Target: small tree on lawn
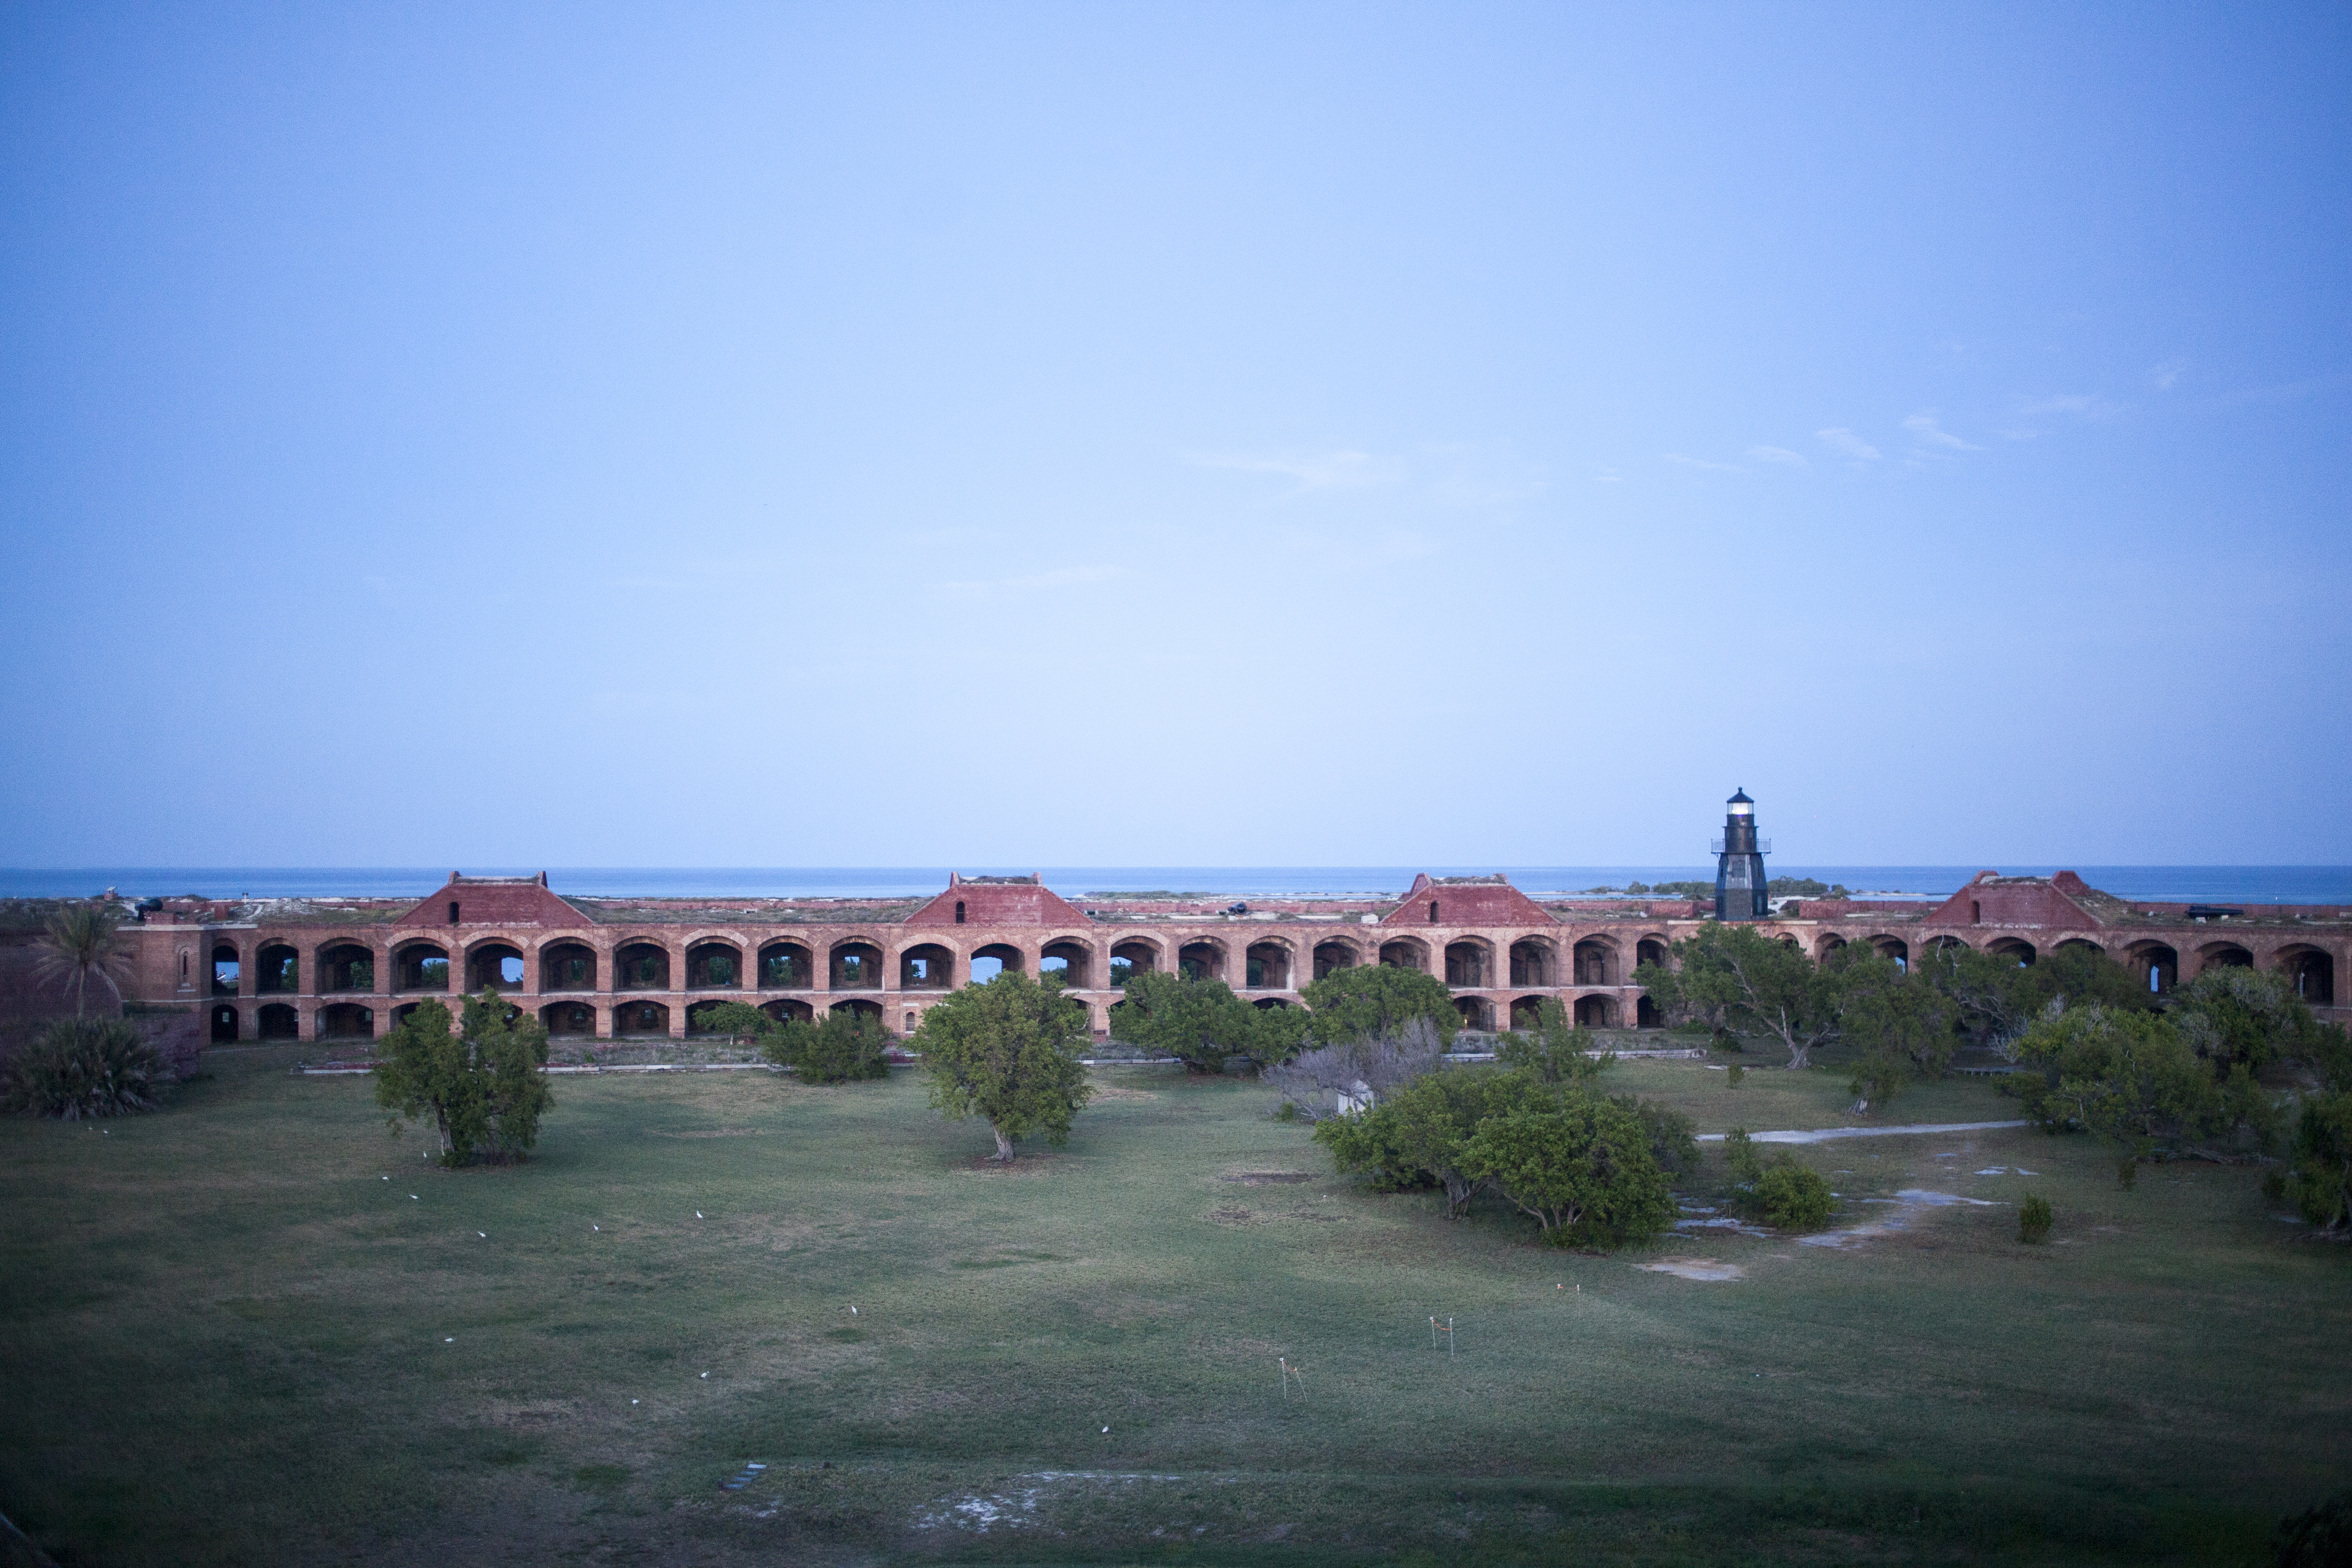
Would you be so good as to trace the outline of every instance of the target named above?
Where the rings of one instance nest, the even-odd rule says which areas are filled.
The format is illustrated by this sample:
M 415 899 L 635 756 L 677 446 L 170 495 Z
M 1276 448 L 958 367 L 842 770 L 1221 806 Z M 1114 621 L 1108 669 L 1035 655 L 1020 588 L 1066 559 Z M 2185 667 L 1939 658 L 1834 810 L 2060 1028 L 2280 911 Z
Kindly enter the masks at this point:
M 1572 1026 L 1561 1002 L 1549 997 L 1539 1004 L 1535 1029 L 1528 1032 L 1507 1031 L 1496 1043 L 1496 1057 L 1504 1065 L 1528 1071 L 1545 1083 L 1580 1082 L 1597 1077 L 1615 1062 L 1614 1052 L 1597 1053 L 1596 1038 L 1586 1026 Z
M 1471 1177 L 1489 1184 L 1538 1223 L 1544 1239 L 1558 1246 L 1580 1243 L 1615 1246 L 1654 1236 L 1670 1226 L 1676 1212 L 1664 1176 L 1652 1157 L 1649 1134 L 1640 1119 L 1622 1105 L 1580 1089 L 1569 1089 L 1549 1095 L 1530 1096 L 1514 1109 L 1482 1121 L 1461 1152 L 1462 1169 Z
M 462 1030 L 453 1033 L 448 1009 L 437 1000 L 421 1004 L 380 1044 L 375 1069 L 377 1102 L 388 1110 L 388 1124 L 395 1133 L 406 1122 L 430 1115 L 439 1138 L 443 1164 L 457 1167 L 479 1155 L 499 1163 L 521 1160 L 535 1143 L 540 1120 L 553 1100 L 545 1074 L 549 1042 L 544 1026 L 491 990 L 464 1000 Z
M 1705 1018 L 1719 1029 L 1775 1037 L 1788 1049 L 1791 1069 L 1809 1067 L 1811 1051 L 1837 1038 L 1841 986 L 1837 974 L 1822 970 L 1793 944 L 1764 935 L 1747 924 L 1710 924 L 1694 937 L 1673 943 L 1674 967 L 1642 964 L 1634 978 L 1671 1016 Z
M 36 943 L 35 972 L 41 980 L 58 982 L 73 996 L 77 1018 L 85 1016 L 90 984 L 96 982 L 119 997 L 121 984 L 129 977 L 132 960 L 118 940 L 121 913 L 112 906 L 92 900 L 68 902 L 50 913 Z
M 1857 1110 L 1866 1110 L 1871 1101 L 1893 1099 L 1911 1079 L 1941 1077 L 1959 1040 L 1953 1031 L 1954 1005 L 1943 993 L 1859 942 L 1832 954 L 1827 964 L 1840 983 L 1838 1026 L 1843 1043 L 1857 1051 L 1851 1090 L 1857 1098 Z
M 1154 971 L 1134 975 L 1126 984 L 1124 999 L 1110 1009 L 1110 1028 L 1116 1038 L 1157 1053 L 1181 1059 L 1192 1073 L 1213 1074 L 1222 1071 L 1228 1058 L 1250 1050 L 1257 1029 L 1255 1009 L 1234 994 L 1223 981 Z
M 1041 1132 L 1056 1147 L 1066 1142 L 1075 1114 L 1093 1092 L 1079 1058 L 1090 1039 L 1086 1005 L 1064 996 L 1058 981 L 1036 982 L 1009 968 L 982 985 L 967 985 L 928 1011 L 910 1044 L 919 1053 L 932 1106 L 954 1121 L 977 1114 L 987 1121 L 995 1137 L 998 1161 L 1011 1162 L 1018 1140 Z
M 2128 1152 L 2118 1174 L 2127 1185 L 2134 1180 L 2137 1162 L 2170 1155 L 2189 1155 L 2219 1160 L 2231 1157 L 2209 1147 L 2215 1142 L 2250 1131 L 2258 1146 L 2268 1146 L 2275 1135 L 2277 1114 L 2244 1062 L 2237 1063 L 2219 1077 L 2167 1017 L 2148 1013 L 2114 1012 L 2095 1004 L 2039 1020 L 2017 1041 L 2016 1055 L 2034 1071 L 2013 1075 L 2003 1089 L 2025 1100 L 2031 1114 L 2053 1131 L 2079 1128 L 2125 1145 Z
M 1330 1045 L 1362 1039 L 1398 1037 L 1414 1019 L 1425 1019 L 1443 1042 L 1451 1042 L 1461 1022 L 1450 991 L 1440 980 L 1421 971 L 1375 964 L 1339 969 L 1307 985 L 1300 994 L 1311 1013 L 1310 1027 L 1317 1042 Z
M 788 1062 L 803 1082 L 827 1084 L 887 1078 L 890 1069 L 887 1052 L 893 1040 L 878 1014 L 845 1009 L 829 1012 L 816 1022 L 794 1021 L 785 1024 L 768 1052 L 770 1059 Z
M 1529 1093 L 1534 1081 L 1527 1076 L 1493 1068 L 1459 1068 L 1424 1073 L 1383 1099 L 1369 1113 L 1318 1121 L 1313 1136 L 1331 1149 L 1339 1170 L 1367 1174 L 1378 1184 L 1399 1185 L 1410 1177 L 1423 1177 L 1444 1189 L 1447 1217 L 1463 1216 L 1483 1183 L 1479 1174 L 1466 1167 L 1464 1157 L 1482 1122 L 1507 1110 Z

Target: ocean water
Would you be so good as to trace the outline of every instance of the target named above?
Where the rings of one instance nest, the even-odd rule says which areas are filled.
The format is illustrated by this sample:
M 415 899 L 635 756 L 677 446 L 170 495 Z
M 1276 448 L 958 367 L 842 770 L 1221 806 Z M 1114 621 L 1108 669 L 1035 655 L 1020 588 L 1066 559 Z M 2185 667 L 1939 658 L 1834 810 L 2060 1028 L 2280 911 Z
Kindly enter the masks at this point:
M 1520 889 L 1540 897 L 1628 884 L 1713 879 L 1714 867 L 1702 865 L 1621 867 L 1093 868 L 960 868 L 969 874 L 1022 874 L 1041 869 L 1047 885 L 1073 900 L 1145 890 L 1195 891 L 1229 899 L 1399 896 L 1420 869 L 1437 875 L 1479 875 L 1503 870 Z M 446 868 L 91 868 L 66 869 L 0 869 L 0 897 L 79 897 L 113 888 L 127 897 L 194 895 L 215 898 L 342 895 L 421 898 L 446 883 Z M 548 868 L 551 886 L 560 892 L 588 896 L 746 898 L 810 896 L 911 898 L 936 894 L 948 883 L 948 868 Z M 2352 866 L 2075 866 L 2089 884 L 2130 900 L 2352 905 Z M 1940 900 L 1962 885 L 1983 866 L 1810 866 L 1770 863 L 1771 876 L 1811 877 L 1863 892 Z M 535 875 L 541 868 L 467 868 L 471 875 Z M 2049 875 L 2061 867 L 2005 864 L 2006 874 Z

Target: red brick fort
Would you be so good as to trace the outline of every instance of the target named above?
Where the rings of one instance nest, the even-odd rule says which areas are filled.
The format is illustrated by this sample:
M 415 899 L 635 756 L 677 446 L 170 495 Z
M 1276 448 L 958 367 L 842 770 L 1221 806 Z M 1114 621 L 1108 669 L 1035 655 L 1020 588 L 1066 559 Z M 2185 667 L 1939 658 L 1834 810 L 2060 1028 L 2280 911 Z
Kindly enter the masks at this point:
M 1200 897 L 1105 895 L 1074 905 L 1031 877 L 958 877 L 929 901 L 858 899 L 641 899 L 563 897 L 537 879 L 453 876 L 425 900 L 322 899 L 241 901 L 166 899 L 124 929 L 136 960 L 127 1001 L 205 1006 L 213 1040 L 370 1038 L 427 996 L 500 990 L 561 1037 L 688 1037 L 706 1004 L 745 1000 L 782 1018 L 846 1009 L 873 1014 L 904 1035 L 948 992 L 997 968 L 1061 972 L 1102 1035 L 1127 972 L 1176 969 L 1220 979 L 1259 1005 L 1301 1005 L 1301 987 L 1337 968 L 1375 963 L 1412 967 L 1444 978 L 1470 1027 L 1521 1025 L 1549 997 L 1593 1027 L 1653 1027 L 1656 1015 L 1632 973 L 1700 927 L 1713 905 L 1691 899 L 1533 900 L 1501 877 L 1418 878 L 1401 900 L 1271 900 L 1234 905 Z M 2352 1022 L 2337 993 L 2352 957 L 2352 908 L 2300 906 L 2202 906 L 2118 900 L 2074 876 L 2006 877 L 1986 870 L 1943 902 L 1806 900 L 1785 903 L 1759 927 L 1818 954 L 1859 941 L 1903 959 L 1948 942 L 2032 959 L 2062 945 L 2085 944 L 2129 965 L 2159 992 L 2217 964 L 2280 972 L 2324 1018 Z

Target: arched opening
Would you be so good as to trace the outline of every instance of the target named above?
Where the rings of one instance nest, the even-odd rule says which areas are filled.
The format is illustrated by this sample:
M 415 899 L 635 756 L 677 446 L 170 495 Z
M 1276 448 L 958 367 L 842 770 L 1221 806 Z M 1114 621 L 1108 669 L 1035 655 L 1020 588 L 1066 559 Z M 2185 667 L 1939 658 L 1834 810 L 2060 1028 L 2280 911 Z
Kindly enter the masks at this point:
M 913 1009 L 908 1009 L 904 1014 L 902 1034 L 910 1036 L 915 1033 L 919 1026 L 919 1013 Z
M 2105 949 L 2097 943 L 2083 938 L 2071 938 L 2058 943 L 2055 951 L 2062 952 L 2078 951 L 2095 956 L 2105 957 Z
M 1589 1028 L 1607 1028 L 1615 1026 L 1617 1015 L 1616 1004 L 1613 998 L 1599 995 L 1589 995 L 1578 999 L 1575 1005 L 1573 1017 L 1576 1025 Z
M 882 986 L 882 953 L 875 944 L 860 941 L 849 941 L 835 945 L 829 953 L 829 988 L 835 990 L 857 990 L 878 989 Z
M 990 944 L 974 951 L 970 966 L 970 982 L 975 984 L 986 984 L 1006 970 L 1020 972 L 1024 967 L 1024 955 L 1018 948 L 1006 944 Z
M 372 950 L 353 943 L 334 943 L 320 950 L 315 962 L 320 993 L 370 993 L 375 989 L 375 957 Z
M 1041 973 L 1059 969 L 1063 975 L 1065 984 L 1072 988 L 1089 989 L 1093 987 L 1091 950 L 1086 943 L 1072 940 L 1063 940 L 1051 942 L 1044 949 L 1040 964 Z
M 2013 962 L 2021 967 L 2030 966 L 2035 963 L 2037 955 L 2034 946 L 2020 938 L 2000 938 L 1988 944 L 1984 950 L 1990 954 Z
M 1515 1030 L 1530 1031 L 1539 1026 L 1541 1005 L 1544 998 L 1537 996 L 1523 996 L 1512 1001 L 1510 1007 L 1510 1027 Z
M 1869 939 L 1873 947 L 1882 957 L 1892 959 L 1907 971 L 1909 957 L 1908 944 L 1902 940 L 1886 935 L 1880 935 Z
M 1486 999 L 1473 996 L 1465 996 L 1454 998 L 1462 1029 L 1483 1033 L 1493 1032 L 1493 1007 Z
M 784 999 L 763 1004 L 761 1010 L 778 1023 L 809 1022 L 814 1020 L 814 1009 L 808 1002 L 795 999 Z
M 2244 948 L 2232 943 L 2217 943 L 2209 945 L 2200 951 L 2201 966 L 2200 971 L 2222 968 L 2253 968 L 2252 955 Z
M 416 943 L 399 949 L 394 956 L 395 989 L 401 992 L 425 992 L 446 993 L 449 990 L 450 963 L 445 949 L 432 943 Z
M 238 1038 L 238 1011 L 233 1006 L 216 1005 L 211 1011 L 210 1040 L 216 1044 L 235 1043 Z
M 592 948 L 579 942 L 562 942 L 542 950 L 541 955 L 541 973 L 540 986 L 541 993 L 593 992 L 597 987 L 596 954 Z
M 2331 954 L 2315 948 L 2291 948 L 2279 954 L 2278 964 L 2296 996 L 2310 1006 L 2333 1006 L 2335 1003 L 2335 963 Z
M 1399 939 L 1382 943 L 1379 950 L 1378 963 L 1382 966 L 1408 969 L 1425 973 L 1429 970 L 1428 950 L 1425 945 L 1414 939 Z
M 1832 952 L 1849 945 L 1845 937 L 1836 933 L 1824 933 L 1817 940 L 1815 955 L 1817 960 L 1824 959 Z
M 222 943 L 212 949 L 212 994 L 235 996 L 238 994 L 241 976 L 241 963 L 239 952 L 233 944 Z
M 1155 972 L 1160 968 L 1160 949 L 1154 944 L 1139 939 L 1118 942 L 1113 948 L 1110 966 L 1110 984 L 1115 987 L 1122 987 L 1135 975 Z
M 669 987 L 669 954 L 666 948 L 655 943 L 637 942 L 623 946 L 615 956 L 615 989 L 623 991 L 667 991 Z M 667 1033 L 666 1013 L 663 1032 Z
M 901 990 L 946 990 L 953 986 L 953 954 L 948 948 L 936 944 L 921 944 L 907 950 L 900 954 Z
M 687 984 L 688 990 L 737 989 L 741 987 L 741 951 L 730 943 L 719 941 L 709 941 L 691 945 L 687 953 Z
M 595 1018 L 593 1007 L 580 1002 L 559 1002 L 543 1006 L 539 1013 L 540 1019 L 551 1037 L 593 1037 Z
M 359 1004 L 339 1003 L 322 1007 L 317 1015 L 317 1033 L 320 1039 L 368 1039 L 373 1037 L 373 1014 L 372 1009 Z
M 1541 939 L 1529 938 L 1514 942 L 1509 950 L 1509 984 L 1514 986 L 1552 986 L 1558 984 L 1554 949 L 1550 943 Z
M 1643 938 L 1636 944 L 1636 964 L 1648 963 L 1663 969 L 1670 968 L 1671 948 L 1665 941 L 1656 938 Z
M 257 1017 L 257 1037 L 264 1041 L 298 1039 L 299 1033 L 298 1012 L 294 1006 L 283 1004 L 272 1004 L 260 1007 Z
M 525 967 L 523 956 L 518 948 L 507 943 L 492 942 L 478 945 L 468 952 L 467 991 L 476 994 L 485 989 L 499 992 L 518 992 L 523 988 Z
M 420 1005 L 415 1003 L 409 1003 L 394 1006 L 391 1012 L 392 1027 L 397 1028 L 405 1024 Z
M 957 900 L 954 905 L 954 923 L 961 925 L 967 923 L 967 905 L 965 900 Z
M 1224 955 L 1221 947 L 1212 942 L 1202 942 L 1184 944 L 1178 952 L 1178 972 L 1186 979 L 1223 979 L 1224 975 Z
M 2135 975 L 2141 978 L 2151 994 L 2159 994 L 2169 993 L 2179 983 L 2179 957 L 2175 949 L 2160 942 L 2147 942 L 2134 944 L 2126 950 L 2126 962 Z
M 1263 1010 L 1288 1008 L 1291 1005 L 1286 999 L 1278 997 L 1259 998 L 1252 1004 L 1255 1008 Z
M 1358 951 L 1350 943 L 1336 941 L 1328 941 L 1316 944 L 1311 952 L 1312 978 L 1320 980 L 1338 971 L 1357 966 L 1360 961 Z
M 870 999 L 856 998 L 833 1004 L 829 1010 L 833 1014 L 847 1014 L 855 1017 L 879 1020 L 884 1016 L 881 1005 Z
M 619 1038 L 669 1037 L 669 1009 L 665 1004 L 641 1000 L 633 1000 L 616 1005 L 614 1009 L 614 1037 Z
M 279 942 L 262 945 L 257 957 L 256 971 L 257 994 L 292 994 L 299 992 L 299 970 L 298 954 L 293 947 Z
M 1619 984 L 1616 973 L 1616 953 L 1610 944 L 1598 939 L 1589 938 L 1575 943 L 1572 960 L 1574 968 L 1573 984 L 1580 985 L 1608 985 Z
M 812 987 L 814 970 L 812 951 L 803 944 L 788 942 L 775 942 L 764 945 L 759 952 L 759 988 L 762 990 L 789 990 L 806 989 Z
M 1488 954 L 1484 942 L 1465 940 L 1448 943 L 1444 950 L 1445 983 L 1450 986 L 1482 986 L 1488 984 Z
M 1636 1029 L 1654 1029 L 1663 1026 L 1663 1017 L 1655 1003 L 1644 994 L 1636 1000 Z
M 1244 988 L 1257 990 L 1285 990 L 1290 987 L 1291 955 L 1288 948 L 1279 942 L 1266 941 L 1249 944 L 1244 954 Z

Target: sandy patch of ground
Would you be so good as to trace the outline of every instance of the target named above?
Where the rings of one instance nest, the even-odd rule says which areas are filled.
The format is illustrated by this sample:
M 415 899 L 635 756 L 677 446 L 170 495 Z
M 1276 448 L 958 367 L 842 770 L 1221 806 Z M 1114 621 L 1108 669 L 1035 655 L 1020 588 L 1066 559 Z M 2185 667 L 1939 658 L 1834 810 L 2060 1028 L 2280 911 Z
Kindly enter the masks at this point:
M 1863 1203 L 1892 1205 L 1891 1212 L 1860 1225 L 1800 1238 L 1800 1245 L 1839 1248 L 1855 1242 L 1906 1231 L 1915 1218 L 1930 1209 L 1962 1205 L 1979 1206 L 2006 1206 L 1993 1202 L 1924 1189 L 1902 1189 L 1891 1199 L 1864 1199 Z
M 1745 1271 L 1738 1265 L 1719 1260 L 1696 1258 L 1672 1258 L 1632 1266 L 1640 1270 L 1668 1274 L 1688 1280 L 1709 1282 L 1738 1280 L 1745 1278 Z
M 1843 1127 L 1828 1129 L 1769 1131 L 1750 1133 L 1753 1143 L 1811 1144 L 1848 1138 L 1972 1131 L 2022 1128 L 2032 1124 L 2026 1121 L 2018 1120 L 1969 1123 Z M 1697 1134 L 1696 1142 L 1723 1142 L 1726 1134 Z

